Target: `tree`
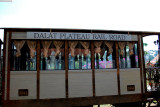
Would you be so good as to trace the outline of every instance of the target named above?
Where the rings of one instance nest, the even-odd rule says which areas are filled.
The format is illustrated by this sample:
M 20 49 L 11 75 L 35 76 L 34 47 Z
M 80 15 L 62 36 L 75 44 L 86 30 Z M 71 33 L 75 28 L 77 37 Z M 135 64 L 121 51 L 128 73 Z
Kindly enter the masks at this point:
M 143 48 L 148 46 L 148 44 L 147 43 L 143 43 Z M 147 55 L 149 53 L 146 51 L 144 51 L 144 55 Z

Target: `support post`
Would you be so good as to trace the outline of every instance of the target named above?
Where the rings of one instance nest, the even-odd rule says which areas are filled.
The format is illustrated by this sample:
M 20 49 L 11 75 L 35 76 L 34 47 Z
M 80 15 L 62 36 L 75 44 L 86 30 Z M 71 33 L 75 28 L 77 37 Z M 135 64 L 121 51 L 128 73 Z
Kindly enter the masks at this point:
M 69 96 L 68 83 L 68 53 L 69 55 L 68 48 L 68 42 L 69 41 L 65 40 L 65 86 L 66 98 L 70 97 Z
M 143 40 L 142 40 L 142 35 L 138 35 L 138 53 L 139 53 L 138 61 L 139 60 L 139 67 L 140 67 L 141 93 L 143 95 L 143 79 L 145 80 L 145 77 L 143 76 L 143 72 L 145 69 L 143 64 L 144 63 L 144 55 L 143 55 L 143 51 L 145 51 L 143 50 Z M 142 59 L 141 61 L 140 59 Z M 144 78 L 143 77 L 144 77 Z
M 9 37 L 7 38 L 8 40 L 8 55 L 7 53 L 8 57 L 7 55 L 8 59 L 7 62 L 8 60 L 7 64 L 8 62 L 7 71 L 7 100 L 10 100 L 10 66 L 11 52 L 11 37 L 12 33 L 13 32 L 9 31 Z
M 37 51 L 37 57 L 36 55 L 37 59 L 37 64 L 36 62 L 37 66 L 37 99 L 41 98 L 40 97 L 40 59 L 41 53 L 40 49 L 41 51 L 40 46 L 40 40 L 38 40 L 37 43 L 37 48 L 36 53 Z
M 93 93 L 93 97 L 95 97 L 95 92 L 96 94 L 95 89 L 95 62 L 94 64 L 95 60 L 94 53 L 95 53 L 94 48 L 94 41 L 91 41 L 91 60 L 92 64 L 91 62 L 92 75 L 92 85 Z
M 118 51 L 119 53 L 118 48 L 118 42 L 116 42 L 115 46 L 116 44 L 116 58 L 117 72 L 117 76 L 118 90 L 118 95 L 121 95 L 120 84 L 120 73 L 119 60 L 119 55 Z

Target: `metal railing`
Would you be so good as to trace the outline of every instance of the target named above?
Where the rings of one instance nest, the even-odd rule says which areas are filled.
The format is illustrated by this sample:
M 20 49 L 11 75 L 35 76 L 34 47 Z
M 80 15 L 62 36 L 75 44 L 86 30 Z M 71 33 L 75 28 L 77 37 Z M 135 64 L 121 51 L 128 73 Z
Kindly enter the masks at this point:
M 160 91 L 160 67 L 154 67 L 150 68 L 147 68 L 145 69 L 146 73 L 146 81 L 147 91 Z

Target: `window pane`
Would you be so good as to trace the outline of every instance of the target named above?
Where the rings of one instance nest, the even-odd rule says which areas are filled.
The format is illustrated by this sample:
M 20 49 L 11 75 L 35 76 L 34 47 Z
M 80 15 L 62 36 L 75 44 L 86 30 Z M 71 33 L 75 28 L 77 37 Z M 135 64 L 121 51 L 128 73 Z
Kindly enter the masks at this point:
M 69 43 L 69 69 L 91 69 L 91 57 L 90 46 L 90 42 L 88 41 L 71 41 L 67 42 Z
M 138 56 L 137 47 L 137 43 L 131 42 L 119 42 L 119 62 L 120 68 L 134 68 L 138 67 Z
M 41 41 L 41 54 L 40 69 L 43 70 L 63 70 L 64 68 L 64 62 L 65 64 L 64 59 L 64 41 Z
M 158 45 L 159 47 L 158 35 L 149 35 L 144 37 L 143 38 L 143 43 L 144 51 L 143 49 L 144 53 L 144 58 L 145 64 L 145 68 L 158 67 L 159 67 L 159 58 L 158 51 L 159 53 L 158 47 L 159 49 Z
M 116 60 L 115 53 L 115 48 L 114 44 L 115 46 L 114 42 L 109 42 L 105 41 L 105 42 L 100 41 L 96 41 L 94 42 L 95 46 L 95 68 L 98 69 L 113 68 L 117 67 L 115 65 L 115 58 Z
M 134 47 L 135 59 L 135 63 L 136 63 L 135 67 L 137 68 L 139 66 L 138 59 L 138 51 L 137 44 L 135 44 Z
M 20 40 L 13 40 L 12 43 L 11 61 L 11 69 L 12 71 L 16 70 L 17 71 L 36 70 L 36 41 L 26 40 L 28 41 Z
M 126 45 L 126 55 L 125 62 L 126 68 L 131 68 L 130 53 L 129 52 L 129 46 Z

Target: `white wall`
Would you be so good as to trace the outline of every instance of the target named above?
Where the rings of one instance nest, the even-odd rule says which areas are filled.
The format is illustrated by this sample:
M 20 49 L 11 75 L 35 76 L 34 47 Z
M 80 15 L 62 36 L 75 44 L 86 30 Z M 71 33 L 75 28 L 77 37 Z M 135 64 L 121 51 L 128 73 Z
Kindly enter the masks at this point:
M 69 70 L 69 74 L 67 75 L 69 75 L 68 79 L 69 83 L 69 97 L 86 97 L 93 96 L 92 83 L 92 70 Z
M 10 76 L 10 100 L 14 100 L 25 99 L 36 99 L 36 84 L 37 80 L 35 79 L 37 79 L 36 75 L 36 71 L 11 71 Z M 18 90 L 21 89 L 28 89 L 28 96 L 18 96 Z
M 11 71 L 10 75 L 10 99 L 12 100 L 27 99 L 36 99 L 36 86 L 37 88 L 36 81 L 37 83 L 36 71 Z M 65 71 L 41 71 L 40 74 L 40 99 L 65 98 Z M 93 96 L 92 83 L 92 70 L 69 70 L 68 80 L 69 88 L 69 96 L 70 98 L 77 97 L 89 97 Z M 115 69 L 103 69 L 99 70 L 95 70 L 95 84 L 96 96 L 118 95 L 117 76 L 117 70 Z M 126 94 L 134 94 L 141 93 L 140 71 L 140 69 L 139 68 L 135 68 L 133 69 L 120 69 L 120 83 L 121 95 Z M 18 96 L 18 90 L 21 89 L 28 89 L 30 95 L 26 96 Z M 127 91 L 127 85 L 135 85 L 135 91 Z
M 95 70 L 95 84 L 96 96 L 101 96 L 114 95 L 118 95 L 118 91 L 117 78 L 117 69 L 99 69 Z
M 37 75 L 36 71 L 11 71 L 10 84 L 10 98 L 11 100 L 28 99 L 36 99 L 37 92 L 36 88 L 38 86 L 36 85 L 37 81 Z M 40 99 L 44 99 L 61 98 L 65 98 L 65 71 L 41 71 L 40 74 Z M 28 96 L 18 96 L 18 90 L 21 89 L 28 89 Z
M 140 69 L 138 68 L 134 68 L 130 69 L 120 69 L 120 84 L 121 94 L 132 94 L 141 93 L 141 88 L 140 73 Z M 135 91 L 127 91 L 127 85 L 135 85 Z
M 59 98 L 65 98 L 65 71 L 61 70 L 56 70 L 58 71 L 40 71 L 40 99 L 44 99 Z

